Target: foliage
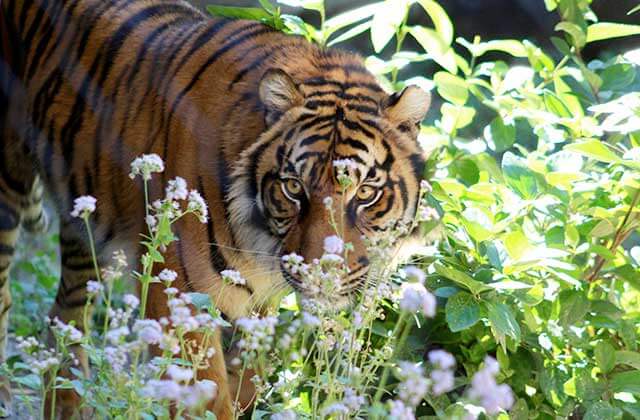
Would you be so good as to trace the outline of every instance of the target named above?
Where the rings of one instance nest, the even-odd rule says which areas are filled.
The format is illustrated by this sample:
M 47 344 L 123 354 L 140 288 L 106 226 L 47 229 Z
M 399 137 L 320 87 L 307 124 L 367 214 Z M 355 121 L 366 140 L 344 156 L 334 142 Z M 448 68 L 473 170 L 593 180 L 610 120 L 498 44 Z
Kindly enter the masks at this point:
M 373 270 L 380 286 L 371 287 L 353 311 L 332 312 L 288 296 L 281 306 L 277 320 L 250 318 L 239 322 L 240 346 L 247 350 L 236 362 L 243 373 L 253 371 L 259 395 L 252 418 L 391 417 L 465 418 L 469 415 L 513 419 L 570 417 L 640 419 L 640 358 L 638 332 L 640 317 L 640 250 L 638 232 L 640 224 L 640 81 L 637 76 L 640 51 L 586 63 L 581 51 L 592 42 L 638 34 L 640 26 L 598 21 L 587 0 L 545 0 L 548 12 L 559 14 L 558 35 L 551 40 L 557 51 L 547 52 L 527 40 L 467 40 L 456 38 L 453 23 L 436 0 L 385 0 L 327 19 L 322 0 L 283 0 L 278 3 L 319 12 L 319 27 L 284 13 L 268 0 L 260 0 L 260 8 L 210 7 L 211 13 L 259 20 L 322 45 L 335 45 L 368 31 L 376 55 L 366 58 L 367 66 L 390 92 L 415 83 L 437 94 L 440 106 L 431 113 L 432 124 L 422 126 L 419 141 L 430 154 L 423 205 L 437 208 L 441 221 L 420 220 L 422 232 L 439 232 L 439 240 L 423 248 L 404 271 L 388 272 L 383 266 Z M 121 414 L 130 397 L 136 413 L 165 415 L 167 404 L 129 393 L 116 381 L 112 364 L 106 362 L 99 336 L 83 336 L 90 341 L 97 386 L 88 381 L 71 385 L 92 395 L 123 395 L 123 399 L 85 399 L 108 416 Z M 161 263 L 160 244 L 173 239 L 168 219 L 162 227 L 164 238 L 148 238 L 149 256 L 140 279 L 147 285 L 152 279 L 150 266 Z M 42 383 L 25 373 L 29 368 L 16 362 L 10 367 L 17 383 L 39 387 Z M 309 276 L 340 273 L 340 260 L 332 257 L 319 267 L 311 267 Z M 413 74 L 415 62 L 431 62 L 438 68 L 434 74 Z M 433 25 L 409 25 L 409 12 L 425 13 Z M 145 353 L 131 354 L 128 363 L 151 363 Z M 371 249 L 384 262 L 386 243 L 375 243 Z M 443 349 L 455 357 L 454 365 L 444 363 Z M 193 301 L 209 308 L 206 296 L 192 296 Z M 414 39 L 420 51 L 406 50 L 409 37 Z M 505 399 L 492 402 L 482 387 Z M 437 297 L 437 313 L 430 312 L 431 295 Z M 143 386 L 150 378 L 142 375 L 136 384 Z M 252 342 L 257 330 L 259 337 L 276 337 Z M 172 362 L 166 357 L 158 374 Z M 230 272 L 228 281 L 241 281 Z M 123 337 L 121 344 L 136 339 Z

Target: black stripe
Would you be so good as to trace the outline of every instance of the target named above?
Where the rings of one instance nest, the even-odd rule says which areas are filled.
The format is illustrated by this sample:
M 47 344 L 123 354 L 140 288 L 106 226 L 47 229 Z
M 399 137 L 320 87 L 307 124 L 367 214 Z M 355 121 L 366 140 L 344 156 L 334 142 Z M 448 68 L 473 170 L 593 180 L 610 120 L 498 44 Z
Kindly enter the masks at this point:
M 283 134 L 280 130 L 279 132 L 275 133 L 272 137 L 261 144 L 254 150 L 248 158 L 250 164 L 248 172 L 249 188 L 250 199 L 255 199 L 258 193 L 257 182 L 257 169 L 261 159 L 262 155 L 267 148 L 277 139 Z
M 359 123 L 355 121 L 344 119 L 346 120 L 340 121 L 349 129 L 354 130 L 362 132 L 365 136 L 371 139 L 375 138 L 374 134 L 370 131 L 368 130 Z
M 13 209 L 9 207 L 6 203 L 0 201 L 0 231 L 7 231 L 15 229 L 19 223 L 18 213 Z
M 377 107 L 372 107 L 364 105 L 347 103 L 346 106 L 347 109 L 354 110 L 358 112 L 376 116 L 379 115 L 379 111 Z
M 307 108 L 312 110 L 316 110 L 321 107 L 336 107 L 336 103 L 335 101 L 327 100 L 310 100 L 312 101 L 308 101 L 303 105 Z
M 55 8 L 55 12 L 51 13 L 48 13 L 46 19 L 43 24 L 43 32 L 40 37 L 37 47 L 33 51 L 31 55 L 31 64 L 28 68 L 26 78 L 25 80 L 30 81 L 39 65 L 40 61 L 44 54 L 45 49 L 51 40 L 52 33 L 62 10 L 63 10 L 63 2 L 56 2 L 53 7 Z M 27 45 L 31 48 L 30 43 L 24 44 Z
M 388 194 L 387 197 L 388 197 L 385 208 L 381 210 L 376 212 L 374 215 L 374 219 L 377 219 L 383 217 L 392 207 L 395 199 L 393 194 Z
M 14 251 L 14 247 L 10 245 L 2 243 L 0 243 L 0 255 L 9 255 L 9 256 L 13 255 Z
M 380 127 L 378 123 L 370 119 L 361 119 L 360 121 L 366 125 L 376 130 L 381 133 L 383 132 L 382 128 Z
M 321 116 L 317 117 L 312 120 L 307 122 L 300 127 L 300 132 L 307 130 L 312 127 L 318 124 L 328 122 L 332 125 L 335 117 L 334 115 L 330 115 L 326 116 Z
M 45 11 L 49 7 L 48 0 L 41 0 L 42 4 L 39 6 L 34 6 L 38 8 L 35 15 L 27 32 L 23 37 L 24 41 L 23 45 L 24 45 L 30 48 L 33 42 L 33 39 L 37 32 L 41 28 L 40 24 L 44 15 Z M 24 26 L 20 26 L 21 33 Z
M 316 142 L 329 140 L 331 136 L 331 132 L 327 134 L 315 134 L 305 138 L 299 144 L 301 147 L 310 146 L 316 143 Z
M 358 149 L 367 152 L 369 151 L 368 147 L 365 144 L 358 140 L 348 137 L 344 139 L 343 138 L 342 142 L 356 149 Z
M 218 245 L 215 235 L 214 230 L 213 218 L 209 218 L 207 225 L 207 230 L 209 246 L 209 251 L 210 261 L 215 271 L 219 273 L 225 269 L 229 268 L 228 264 Z M 206 202 L 207 201 L 202 177 L 200 175 L 198 178 L 198 189 L 202 194 Z
M 181 269 L 185 283 L 189 292 L 194 292 L 195 290 L 189 278 L 184 257 L 184 251 L 182 245 L 182 240 L 179 235 L 176 242 L 176 247 L 178 256 L 180 263 Z

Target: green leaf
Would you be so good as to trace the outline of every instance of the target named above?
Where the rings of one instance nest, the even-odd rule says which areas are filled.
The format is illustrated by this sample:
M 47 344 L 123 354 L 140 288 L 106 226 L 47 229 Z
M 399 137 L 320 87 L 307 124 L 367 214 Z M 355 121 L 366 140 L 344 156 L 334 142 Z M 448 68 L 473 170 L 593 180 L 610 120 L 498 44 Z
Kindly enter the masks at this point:
M 504 236 L 502 241 L 508 254 L 511 259 L 516 261 L 522 258 L 528 250 L 534 249 L 521 229 L 519 229 L 514 231 L 510 232 Z
M 404 19 L 407 12 L 406 8 L 400 6 L 392 0 L 386 0 L 378 10 L 374 14 L 371 27 L 371 41 L 376 53 L 380 53 L 394 36 L 397 29 Z
M 324 26 L 329 33 L 332 33 L 355 23 L 368 18 L 377 12 L 383 4 L 382 1 L 364 6 L 345 12 L 326 20 Z
M 627 63 L 619 63 L 607 67 L 600 75 L 602 82 L 600 89 L 602 91 L 621 91 L 632 83 L 636 76 L 636 69 L 634 65 Z
M 471 294 L 463 291 L 462 290 L 448 299 L 445 308 L 446 320 L 452 332 L 458 332 L 469 328 L 475 324 L 480 318 L 480 308 L 478 303 Z
M 452 22 L 444 9 L 436 1 L 430 0 L 418 0 L 419 3 L 431 18 L 435 26 L 436 32 L 441 36 L 443 41 L 449 46 L 453 42 L 454 30 Z
M 245 7 L 236 7 L 226 6 L 208 5 L 206 8 L 209 13 L 215 16 L 227 17 L 237 19 L 244 19 L 260 21 L 268 21 L 272 19 L 272 16 L 265 10 L 261 8 Z
M 470 51 L 474 57 L 479 57 L 490 51 L 501 51 L 516 57 L 527 57 L 527 50 L 521 41 L 513 39 L 494 40 L 486 42 L 475 43 L 471 43 L 459 37 L 456 41 Z
M 538 193 L 538 183 L 535 175 L 528 167 L 525 160 L 510 152 L 506 152 L 503 157 L 502 164 L 503 173 L 504 173 L 507 184 L 524 198 L 527 199 L 533 199 Z
M 492 290 L 491 288 L 484 284 L 474 279 L 467 274 L 453 268 L 447 267 L 439 263 L 435 264 L 435 269 L 438 274 L 455 282 L 464 287 L 476 295 L 485 291 Z
M 441 115 L 442 113 L 441 126 L 442 130 L 448 133 L 452 133 L 456 130 L 465 127 L 472 122 L 476 113 L 475 108 L 463 106 L 456 106 L 446 102 L 441 107 Z
M 587 43 L 614 38 L 623 37 L 640 34 L 640 25 L 625 24 L 609 22 L 598 22 L 589 26 L 587 30 Z
M 462 106 L 467 102 L 469 94 L 467 83 L 464 79 L 444 71 L 439 71 L 434 76 L 434 81 L 439 95 L 451 103 Z
M 640 353 L 631 351 L 622 350 L 615 352 L 615 358 L 616 364 L 621 364 L 630 366 L 636 369 L 640 370 Z
M 507 150 L 515 143 L 516 137 L 516 129 L 514 124 L 505 124 L 503 119 L 499 116 L 493 119 L 489 126 L 485 127 L 484 132 L 484 136 L 492 150 L 496 152 L 501 152 Z
M 559 96 L 549 91 L 545 91 L 543 97 L 545 105 L 548 111 L 553 113 L 558 116 L 568 118 L 572 116 L 566 104 L 562 100 Z
M 564 147 L 564 150 L 573 151 L 590 158 L 607 163 L 620 163 L 622 160 L 602 142 L 599 140 L 594 138 L 575 143 L 569 144 Z
M 600 341 L 595 346 L 594 353 L 598 366 L 603 373 L 608 373 L 612 371 L 615 366 L 616 362 L 616 356 L 615 349 L 609 342 L 605 341 Z
M 581 28 L 577 25 L 573 23 L 564 21 L 566 22 L 561 22 L 556 25 L 555 28 L 556 31 L 563 31 L 569 34 L 573 41 L 573 45 L 579 49 L 583 47 L 586 43 L 586 35 Z
M 565 290 L 560 293 L 558 298 L 559 306 L 559 324 L 565 327 L 571 326 L 575 324 L 584 322 L 585 318 L 590 306 L 589 301 L 583 291 Z
M 314 10 L 320 12 L 324 11 L 324 0 L 277 0 L 278 4 L 283 4 L 287 6 L 294 7 L 298 7 L 310 10 Z
M 585 414 L 583 420 L 601 420 L 605 419 L 610 420 L 616 420 L 622 418 L 622 412 L 618 407 L 613 407 L 610 403 L 603 401 L 598 401 L 591 405 Z
M 190 292 L 192 293 L 187 293 L 191 300 L 193 305 L 199 310 L 203 310 L 208 309 L 213 306 L 211 299 L 209 295 L 204 293 Z
M 409 32 L 429 55 L 432 59 L 450 73 L 456 73 L 458 68 L 456 60 L 456 55 L 453 49 L 442 38 L 435 30 L 421 26 L 413 26 L 409 28 Z
M 510 307 L 505 304 L 498 302 L 486 302 L 488 310 L 488 317 L 495 334 L 499 337 L 509 336 L 519 343 L 521 336 L 521 332 L 520 327 L 516 320 Z M 504 341 L 500 340 L 503 344 L 503 348 L 505 348 Z
M 640 370 L 635 370 L 623 372 L 615 373 L 611 376 L 610 383 L 610 388 L 615 392 L 627 392 L 635 394 L 640 394 Z

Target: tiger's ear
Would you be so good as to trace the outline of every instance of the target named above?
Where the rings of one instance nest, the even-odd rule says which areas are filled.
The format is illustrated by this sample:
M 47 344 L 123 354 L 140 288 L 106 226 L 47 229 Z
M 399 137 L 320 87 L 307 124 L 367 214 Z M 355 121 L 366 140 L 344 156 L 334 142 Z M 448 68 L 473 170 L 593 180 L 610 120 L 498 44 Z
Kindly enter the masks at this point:
M 303 101 L 303 97 L 292 78 L 285 72 L 279 69 L 269 69 L 263 76 L 259 84 L 259 95 L 265 109 L 265 119 L 268 126 L 274 123 L 280 116 L 291 108 L 297 105 L 301 105 Z
M 414 132 L 416 128 L 424 118 L 429 108 L 431 99 L 431 95 L 418 86 L 411 85 L 401 91 L 390 95 L 385 104 L 384 109 L 385 116 L 401 131 L 406 132 Z

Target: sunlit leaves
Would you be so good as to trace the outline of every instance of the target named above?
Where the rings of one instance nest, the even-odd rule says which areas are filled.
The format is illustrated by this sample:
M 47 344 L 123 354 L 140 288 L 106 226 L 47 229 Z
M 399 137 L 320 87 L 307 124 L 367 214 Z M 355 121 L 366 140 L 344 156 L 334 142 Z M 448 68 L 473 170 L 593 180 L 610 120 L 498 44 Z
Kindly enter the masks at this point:
M 588 27 L 586 41 L 588 42 L 592 42 L 614 38 L 640 34 L 640 25 L 635 25 L 607 22 L 600 22 L 592 24 Z

